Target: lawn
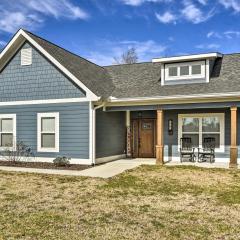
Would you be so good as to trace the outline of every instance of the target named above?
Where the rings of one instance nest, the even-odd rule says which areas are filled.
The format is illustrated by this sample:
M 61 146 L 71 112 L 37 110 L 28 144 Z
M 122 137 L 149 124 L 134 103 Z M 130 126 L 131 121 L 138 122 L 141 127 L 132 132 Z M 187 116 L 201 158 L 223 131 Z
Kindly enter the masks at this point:
M 109 239 L 113 240 L 126 239 L 192 239 L 240 239 L 240 171 L 236 170 L 206 169 L 191 167 L 177 167 L 143 166 L 107 180 L 93 178 L 75 177 L 0 172 L 0 239 L 8 240 L 15 239 L 42 239 L 59 239 L 63 240 L 68 239 Z

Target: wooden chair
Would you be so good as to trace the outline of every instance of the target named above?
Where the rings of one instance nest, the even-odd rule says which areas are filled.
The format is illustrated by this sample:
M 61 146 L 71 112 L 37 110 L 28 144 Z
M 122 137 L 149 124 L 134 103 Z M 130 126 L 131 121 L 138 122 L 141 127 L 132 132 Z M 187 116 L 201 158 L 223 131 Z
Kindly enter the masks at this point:
M 186 158 L 189 160 L 187 161 L 195 162 L 195 154 L 194 152 L 195 148 L 194 148 L 192 143 L 192 139 L 188 137 L 184 137 L 180 139 L 180 145 L 181 143 L 180 152 L 180 161 L 183 162 L 183 159 Z
M 215 138 L 213 137 L 207 137 L 203 139 L 203 147 L 201 150 L 199 147 L 198 152 L 198 161 L 201 162 L 205 162 L 209 160 L 210 164 L 211 163 L 215 162 Z

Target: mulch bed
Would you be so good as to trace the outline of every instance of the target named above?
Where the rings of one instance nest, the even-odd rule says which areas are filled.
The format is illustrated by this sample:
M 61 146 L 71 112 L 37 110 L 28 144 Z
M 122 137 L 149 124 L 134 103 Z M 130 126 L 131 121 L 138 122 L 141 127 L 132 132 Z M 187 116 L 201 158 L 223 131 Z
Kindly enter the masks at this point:
M 16 162 L 4 161 L 0 161 L 0 166 L 18 167 L 32 168 L 49 169 L 69 170 L 82 170 L 87 169 L 92 167 L 93 166 L 85 165 L 76 164 L 72 164 L 65 166 L 58 166 L 52 163 L 42 162 Z

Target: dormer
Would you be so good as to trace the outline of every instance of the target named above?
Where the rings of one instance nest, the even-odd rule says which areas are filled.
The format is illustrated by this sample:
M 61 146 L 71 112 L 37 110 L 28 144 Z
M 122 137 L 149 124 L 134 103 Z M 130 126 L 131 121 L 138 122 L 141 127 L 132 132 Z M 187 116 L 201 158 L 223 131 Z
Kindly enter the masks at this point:
M 210 79 L 211 70 L 214 63 L 217 58 L 222 58 L 222 54 L 218 53 L 209 53 L 205 54 L 201 54 L 181 56 L 174 57 L 158 58 L 152 60 L 153 63 L 161 63 L 161 86 L 168 85 L 184 84 L 199 83 L 208 83 Z

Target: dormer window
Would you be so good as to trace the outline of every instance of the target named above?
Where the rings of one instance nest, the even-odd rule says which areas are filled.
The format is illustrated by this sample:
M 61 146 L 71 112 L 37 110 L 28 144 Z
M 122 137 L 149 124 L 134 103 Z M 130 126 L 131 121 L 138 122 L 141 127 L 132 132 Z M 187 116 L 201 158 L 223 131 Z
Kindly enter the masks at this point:
M 210 76 L 214 63 L 217 58 L 222 58 L 222 54 L 218 53 L 209 53 L 205 54 L 200 54 L 190 55 L 171 57 L 161 58 L 157 58 L 152 60 L 153 63 L 161 63 L 161 86 L 168 85 L 182 84 L 201 83 L 208 83 L 210 80 Z
M 200 79 L 204 80 L 206 77 L 206 62 L 204 61 L 198 61 L 194 62 L 189 62 L 177 63 L 165 64 L 164 68 L 165 74 L 164 73 L 165 79 L 165 81 L 176 81 L 187 80 L 192 79 L 190 80 Z

